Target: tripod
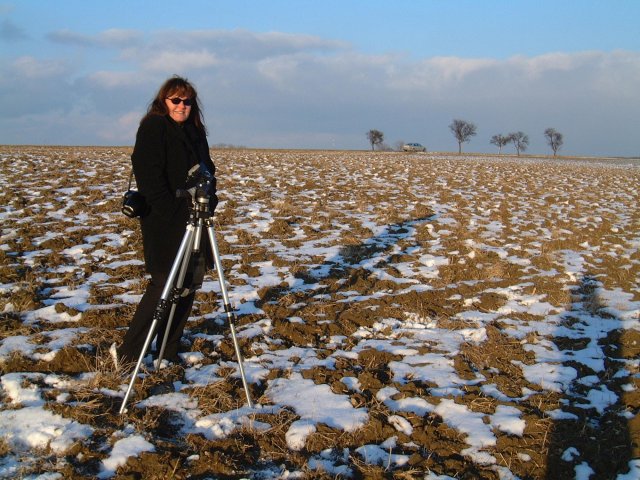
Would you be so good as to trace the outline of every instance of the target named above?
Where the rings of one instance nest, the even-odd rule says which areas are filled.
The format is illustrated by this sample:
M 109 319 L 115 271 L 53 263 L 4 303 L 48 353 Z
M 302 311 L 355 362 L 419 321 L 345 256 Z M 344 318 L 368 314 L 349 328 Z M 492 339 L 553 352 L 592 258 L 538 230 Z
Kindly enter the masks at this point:
M 252 409 L 253 405 L 244 370 L 242 358 L 235 330 L 235 316 L 228 297 L 225 280 L 213 226 L 213 215 L 209 204 L 212 177 L 204 167 L 197 166 L 190 170 L 187 186 L 192 185 L 186 190 L 181 190 L 176 194 L 181 197 L 188 197 L 192 200 L 189 209 L 189 219 L 186 230 L 155 311 L 151 325 L 119 411 L 120 414 L 127 412 L 126 406 L 145 356 L 155 335 L 158 324 L 166 317 L 167 322 L 164 336 L 157 360 L 156 368 L 160 367 L 177 304 L 184 291 L 183 285 L 192 254 L 199 252 L 203 229 L 206 229 L 214 257 L 214 261 L 224 305 L 224 309 L 228 319 L 232 338 L 248 406 Z

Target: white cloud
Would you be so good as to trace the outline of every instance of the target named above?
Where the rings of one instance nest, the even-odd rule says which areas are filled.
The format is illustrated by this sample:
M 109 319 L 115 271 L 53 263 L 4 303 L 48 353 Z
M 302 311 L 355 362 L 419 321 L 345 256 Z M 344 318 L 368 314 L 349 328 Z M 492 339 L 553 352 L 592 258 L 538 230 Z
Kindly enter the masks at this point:
M 473 59 L 453 57 L 434 57 L 423 62 L 423 69 L 432 73 L 432 79 L 434 79 L 436 84 L 440 86 L 462 81 L 468 76 L 479 72 L 486 71 L 499 65 L 500 61 L 493 59 L 487 59 L 483 58 L 477 59 Z
M 123 47 L 138 43 L 142 41 L 142 34 L 138 31 L 126 29 L 110 29 L 101 33 L 98 37 L 98 41 L 102 46 Z
M 135 72 L 130 71 L 126 72 L 116 71 L 118 72 L 106 71 L 98 71 L 87 76 L 88 80 L 95 85 L 106 89 L 123 88 L 127 88 L 137 83 L 139 84 L 141 80 L 140 75 Z
M 97 133 L 102 140 L 108 143 L 118 145 L 125 145 L 129 143 L 137 130 L 141 117 L 140 111 L 132 111 L 122 114 L 113 121 L 109 121 L 107 118 L 108 124 L 97 130 Z
M 49 56 L 45 61 L 28 55 L 9 60 L 10 73 L 0 66 L 0 99 L 12 104 L 12 111 L 46 118 L 47 112 L 70 111 L 71 107 L 59 102 L 60 90 L 82 99 L 86 115 L 94 108 L 92 121 L 97 129 L 116 123 L 119 137 L 128 126 L 135 130 L 135 122 L 126 123 L 123 118 L 139 118 L 161 82 L 174 73 L 188 76 L 197 86 L 211 130 L 212 141 L 265 147 L 368 148 L 364 133 L 373 127 L 382 130 L 389 145 L 400 139 L 420 141 L 431 149 L 452 150 L 457 146 L 447 127 L 454 117 L 475 122 L 479 133 L 467 147 L 470 151 L 495 151 L 488 141 L 492 134 L 521 130 L 531 137 L 530 151 L 547 152 L 542 132 L 551 125 L 565 135 L 564 153 L 629 155 L 638 153 L 631 121 L 640 107 L 637 86 L 640 82 L 640 53 L 625 51 L 603 52 L 552 52 L 534 57 L 516 56 L 507 59 L 438 57 L 415 60 L 400 54 L 366 55 L 341 42 L 309 35 L 241 31 L 157 31 L 144 36 L 139 31 L 109 30 L 90 37 L 70 31 L 57 31 L 58 40 L 103 50 L 104 45 L 115 47 L 115 59 L 100 57 L 99 70 L 80 60 L 71 64 L 63 57 Z M 24 138 L 15 119 L 0 123 L 0 142 L 11 143 Z M 77 128 L 85 140 L 77 143 L 102 143 L 113 137 L 79 124 Z M 38 134 L 54 143 L 60 138 L 57 129 L 66 128 L 50 121 Z M 69 116 L 70 121 L 83 121 L 80 116 Z M 19 93 L 21 102 L 10 102 Z
M 95 37 L 79 33 L 66 29 L 50 32 L 46 37 L 53 42 L 57 43 L 77 45 L 84 46 L 89 46 L 95 44 Z
M 520 55 L 512 57 L 504 63 L 512 68 L 526 72 L 530 77 L 539 77 L 545 73 L 551 71 L 568 71 L 575 69 L 576 65 L 582 63 L 585 59 L 589 60 L 593 56 L 594 52 L 584 52 L 577 54 L 573 54 L 556 52 L 546 54 L 531 58 Z
M 142 64 L 143 69 L 154 71 L 160 71 L 177 72 L 196 69 L 202 69 L 215 66 L 219 63 L 215 54 L 202 49 L 197 51 L 179 50 L 159 52 L 155 55 L 151 56 Z
M 184 32 L 172 31 L 160 32 L 154 35 L 153 45 L 160 48 L 168 43 L 185 48 L 199 47 L 214 50 L 224 57 L 245 60 L 253 60 L 278 55 L 284 55 L 305 52 L 331 52 L 343 50 L 349 47 L 347 43 L 304 34 L 293 34 L 278 32 L 269 32 L 263 33 L 239 29 L 237 30 L 213 30 Z
M 257 63 L 257 70 L 265 79 L 282 88 L 285 88 L 290 85 L 291 80 L 298 76 L 300 64 L 299 60 L 293 56 L 281 56 L 264 59 Z
M 95 35 L 91 35 L 83 34 L 67 29 L 60 30 L 52 32 L 47 35 L 48 39 L 55 43 L 66 44 L 87 47 L 95 46 L 116 48 L 129 46 L 142 41 L 142 34 L 136 30 L 124 29 L 114 29 L 106 30 Z
M 17 58 L 11 62 L 11 75 L 18 78 L 22 77 L 26 79 L 42 79 L 53 76 L 56 76 L 66 72 L 67 68 L 66 62 L 62 60 L 40 60 L 30 56 L 23 56 Z

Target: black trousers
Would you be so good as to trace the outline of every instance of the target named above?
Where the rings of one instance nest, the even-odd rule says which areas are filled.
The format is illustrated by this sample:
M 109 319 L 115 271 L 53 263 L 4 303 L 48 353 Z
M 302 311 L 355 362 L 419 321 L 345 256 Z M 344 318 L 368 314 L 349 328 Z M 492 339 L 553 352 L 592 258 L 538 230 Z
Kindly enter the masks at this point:
M 138 360 L 151 326 L 157 307 L 168 277 L 168 273 L 151 273 L 151 279 L 131 321 L 122 343 L 118 348 L 118 355 L 124 363 L 134 362 Z M 194 255 L 191 259 L 190 264 L 185 277 L 184 286 L 191 289 L 191 293 L 178 300 L 168 336 L 164 354 L 164 358 L 170 361 L 177 362 L 181 338 L 192 308 L 196 290 L 201 284 L 205 269 L 203 255 Z M 166 314 L 158 323 L 156 330 L 156 349 L 158 354 L 161 347 L 166 329 L 167 321 L 171 303 Z

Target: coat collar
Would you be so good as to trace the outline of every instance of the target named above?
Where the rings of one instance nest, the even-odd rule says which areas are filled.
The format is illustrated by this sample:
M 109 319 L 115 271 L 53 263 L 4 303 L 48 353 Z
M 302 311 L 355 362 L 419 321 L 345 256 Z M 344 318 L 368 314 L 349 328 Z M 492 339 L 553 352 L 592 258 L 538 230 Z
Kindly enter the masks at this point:
M 193 137 L 189 133 L 197 131 L 194 126 L 188 123 L 180 124 L 174 121 L 169 115 L 165 115 L 165 119 L 169 127 L 168 129 L 170 133 L 179 139 L 185 146 L 187 148 L 192 159 L 191 163 L 195 166 L 200 160 Z

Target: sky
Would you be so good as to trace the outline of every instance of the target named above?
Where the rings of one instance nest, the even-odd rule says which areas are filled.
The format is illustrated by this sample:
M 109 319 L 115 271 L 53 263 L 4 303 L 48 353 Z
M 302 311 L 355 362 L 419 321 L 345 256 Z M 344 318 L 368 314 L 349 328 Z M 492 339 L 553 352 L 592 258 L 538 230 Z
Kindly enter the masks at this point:
M 260 148 L 369 149 L 366 133 L 373 128 L 383 132 L 385 144 L 394 148 L 402 142 L 421 142 L 430 151 L 457 151 L 458 146 L 448 126 L 457 118 L 476 124 L 478 134 L 462 147 L 465 152 L 497 152 L 489 139 L 494 135 L 522 131 L 529 137 L 528 153 L 551 154 L 543 133 L 550 127 L 564 135 L 560 155 L 639 156 L 640 66 L 640 3 L 635 0 L 497 1 L 398 0 L 258 1 L 186 0 L 182 2 L 117 0 L 107 2 L 27 0 L 0 2 L 0 144 L 133 145 L 138 122 L 163 81 L 175 74 L 186 77 L 197 87 L 212 145 L 227 144 Z M 512 145 L 503 151 L 513 153 Z

